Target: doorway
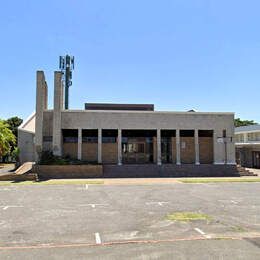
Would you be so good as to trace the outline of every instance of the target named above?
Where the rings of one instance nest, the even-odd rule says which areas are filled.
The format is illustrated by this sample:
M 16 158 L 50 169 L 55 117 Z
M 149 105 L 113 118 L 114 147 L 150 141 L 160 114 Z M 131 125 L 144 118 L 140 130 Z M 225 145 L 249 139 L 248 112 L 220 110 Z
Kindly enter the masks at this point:
M 260 151 L 254 151 L 252 152 L 253 164 L 253 168 L 260 168 Z

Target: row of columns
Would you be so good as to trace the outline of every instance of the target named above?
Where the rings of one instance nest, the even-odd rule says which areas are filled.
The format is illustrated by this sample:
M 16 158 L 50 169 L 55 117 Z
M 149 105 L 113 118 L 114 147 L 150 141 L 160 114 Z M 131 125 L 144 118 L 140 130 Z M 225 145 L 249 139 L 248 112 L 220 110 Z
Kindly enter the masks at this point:
M 176 131 L 176 164 L 179 165 L 181 164 L 181 150 L 180 135 L 180 131 L 178 128 Z M 160 165 L 162 164 L 161 151 L 161 129 L 157 129 L 157 164 Z M 118 128 L 118 139 L 117 137 L 118 143 L 117 141 L 118 148 L 118 165 L 122 165 L 122 130 Z M 198 131 L 196 128 L 194 137 L 195 143 L 195 164 L 200 164 L 199 157 L 199 142 Z M 102 129 L 98 129 L 98 163 L 102 163 Z M 78 129 L 78 159 L 81 160 L 82 158 L 82 129 Z

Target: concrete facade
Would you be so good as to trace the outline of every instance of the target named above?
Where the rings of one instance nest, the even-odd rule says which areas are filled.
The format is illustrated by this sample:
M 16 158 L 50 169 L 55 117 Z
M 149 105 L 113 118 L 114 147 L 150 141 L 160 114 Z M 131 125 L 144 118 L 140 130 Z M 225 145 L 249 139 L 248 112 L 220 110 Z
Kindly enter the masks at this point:
M 24 121 L 24 122 L 18 129 L 18 146 L 20 150 L 20 152 L 19 159 L 21 163 L 35 161 L 35 144 L 34 146 L 35 138 L 35 113 L 34 113 L 29 117 Z
M 55 155 L 62 156 L 68 155 L 72 158 L 85 161 L 103 164 L 113 164 L 122 165 L 123 161 L 123 147 L 126 137 L 122 134 L 124 130 L 133 131 L 141 131 L 146 132 L 153 131 L 152 144 L 146 146 L 145 143 L 135 144 L 141 152 L 149 146 L 149 150 L 152 154 L 148 161 L 159 166 L 163 164 L 162 159 L 162 131 L 170 130 L 175 132 L 174 136 L 169 137 L 170 143 L 170 162 L 175 165 L 188 164 L 226 164 L 235 165 L 235 159 L 234 128 L 233 124 L 234 120 L 234 113 L 198 112 L 175 112 L 153 111 L 106 110 L 64 110 L 63 101 L 63 89 L 62 76 L 61 72 L 54 72 L 54 109 L 47 109 L 47 86 L 43 72 L 37 72 L 36 122 L 35 125 L 35 142 L 33 145 L 35 148 L 35 160 L 38 161 L 38 154 L 45 150 L 51 150 Z M 112 137 L 111 140 L 104 142 L 102 132 L 105 129 L 117 130 L 116 137 Z M 212 131 L 212 137 L 199 137 L 200 130 Z M 84 136 L 84 130 L 95 130 L 96 134 L 90 138 Z M 71 136 L 67 137 L 63 134 L 65 129 L 74 132 Z M 183 136 L 183 130 L 192 132 L 192 136 Z M 224 138 L 224 130 L 228 138 Z M 145 136 L 143 140 L 148 140 Z

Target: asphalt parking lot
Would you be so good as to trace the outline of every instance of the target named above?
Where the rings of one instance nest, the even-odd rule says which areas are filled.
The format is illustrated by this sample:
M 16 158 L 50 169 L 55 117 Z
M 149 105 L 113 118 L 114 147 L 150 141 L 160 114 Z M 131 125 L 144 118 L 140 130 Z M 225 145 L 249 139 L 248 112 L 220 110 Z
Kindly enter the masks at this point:
M 174 184 L 130 185 L 54 185 L 0 186 L 0 259 L 156 259 L 260 259 L 260 183 L 220 183 L 194 184 L 172 183 Z M 207 214 L 211 219 L 185 222 L 168 220 L 166 216 L 175 212 L 195 212 Z

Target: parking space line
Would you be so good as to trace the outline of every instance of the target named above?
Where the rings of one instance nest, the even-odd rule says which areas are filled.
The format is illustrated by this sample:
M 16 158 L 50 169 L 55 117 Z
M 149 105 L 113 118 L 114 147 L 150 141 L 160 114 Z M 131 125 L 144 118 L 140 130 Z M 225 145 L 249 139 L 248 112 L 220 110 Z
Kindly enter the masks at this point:
M 85 187 L 86 190 L 88 190 L 88 184 L 86 184 Z
M 95 233 L 95 236 L 96 244 L 101 244 L 101 238 L 99 233 Z
M 201 229 L 197 228 L 194 228 L 194 230 L 195 230 L 199 233 L 203 235 L 205 235 L 205 231 L 204 233 Z
M 88 206 L 89 207 L 96 208 L 96 206 L 106 206 L 109 204 L 98 204 L 95 203 L 91 204 L 81 204 L 77 206 L 81 207 L 85 207 Z
M 158 202 L 146 202 L 146 205 L 154 205 L 155 204 L 156 205 L 163 206 L 163 205 L 168 203 L 170 202 L 160 201 Z
M 210 235 L 206 235 L 206 233 L 200 229 L 199 228 L 195 228 L 193 229 L 202 235 L 207 238 L 211 238 L 211 236 Z
M 9 208 L 22 207 L 24 206 L 19 206 L 9 205 L 5 205 L 7 206 L 0 206 L 1 207 L 2 207 L 3 210 L 7 210 Z

